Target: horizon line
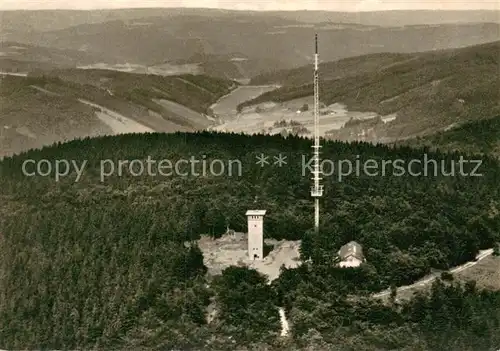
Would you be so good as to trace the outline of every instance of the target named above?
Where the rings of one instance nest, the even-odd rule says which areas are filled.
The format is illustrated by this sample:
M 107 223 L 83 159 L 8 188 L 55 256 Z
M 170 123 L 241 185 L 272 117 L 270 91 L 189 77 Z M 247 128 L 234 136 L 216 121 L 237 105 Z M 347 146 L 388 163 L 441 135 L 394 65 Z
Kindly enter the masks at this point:
M 431 8 L 411 9 L 378 10 L 346 10 L 342 11 L 334 10 L 312 10 L 308 9 L 286 10 L 268 10 L 246 9 L 234 9 L 214 7 L 166 7 L 162 6 L 156 7 L 135 7 L 118 7 L 74 8 L 33 8 L 29 9 L 25 8 L 21 8 L 1 9 L 0 12 L 17 11 L 99 11 L 122 10 L 137 10 L 158 9 L 181 10 L 179 9 L 188 10 L 214 10 L 234 12 L 251 12 L 268 13 L 287 12 L 291 13 L 298 12 L 323 13 L 377 13 L 400 12 L 415 12 L 419 11 L 440 12 L 463 12 L 480 11 L 495 12 L 499 10 L 495 9 L 484 8 L 468 9 L 435 9 Z

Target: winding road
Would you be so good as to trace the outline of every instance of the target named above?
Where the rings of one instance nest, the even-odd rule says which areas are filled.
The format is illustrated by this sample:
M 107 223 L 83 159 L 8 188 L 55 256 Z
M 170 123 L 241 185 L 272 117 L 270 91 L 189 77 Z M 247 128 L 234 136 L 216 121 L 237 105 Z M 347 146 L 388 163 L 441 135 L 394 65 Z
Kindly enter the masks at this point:
M 458 273 L 475 265 L 485 258 L 489 256 L 493 253 L 493 249 L 489 249 L 485 250 L 481 250 L 477 256 L 475 261 L 468 262 L 460 266 L 453 268 L 448 271 L 450 273 Z M 439 274 L 434 274 L 433 276 L 429 277 L 410 285 L 404 286 L 397 288 L 397 293 L 404 291 L 414 288 L 421 287 L 431 283 L 438 278 Z M 381 292 L 373 295 L 374 298 L 378 298 L 386 296 L 391 293 L 390 289 Z

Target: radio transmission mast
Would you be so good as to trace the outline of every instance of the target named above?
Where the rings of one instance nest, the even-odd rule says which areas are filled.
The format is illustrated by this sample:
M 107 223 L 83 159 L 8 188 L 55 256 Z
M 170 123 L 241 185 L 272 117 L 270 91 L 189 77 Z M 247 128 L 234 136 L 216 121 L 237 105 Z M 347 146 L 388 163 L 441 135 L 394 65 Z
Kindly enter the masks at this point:
M 319 152 L 320 147 L 319 128 L 319 82 L 318 61 L 319 57 L 318 50 L 318 37 L 316 33 L 315 38 L 315 45 L 314 68 L 314 145 L 312 146 L 313 150 L 313 185 L 311 189 L 311 195 L 314 199 L 315 213 L 315 231 L 318 232 L 319 226 L 319 200 L 323 193 L 323 185 L 320 185 L 321 176 Z

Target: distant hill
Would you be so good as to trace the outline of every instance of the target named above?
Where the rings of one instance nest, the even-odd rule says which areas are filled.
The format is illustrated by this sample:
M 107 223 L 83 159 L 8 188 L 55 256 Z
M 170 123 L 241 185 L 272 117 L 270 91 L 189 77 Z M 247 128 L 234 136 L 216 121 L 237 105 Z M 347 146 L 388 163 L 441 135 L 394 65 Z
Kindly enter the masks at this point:
M 388 27 L 418 25 L 433 25 L 449 23 L 481 23 L 492 22 L 499 23 L 500 19 L 496 11 L 481 10 L 463 11 L 421 10 L 397 10 L 393 11 L 377 11 L 355 12 L 304 11 L 283 11 L 269 12 L 270 15 L 279 16 L 283 18 L 308 23 L 321 23 L 325 22 L 342 23 L 353 23 L 365 25 L 388 26 Z
M 426 147 L 432 149 L 438 149 L 444 151 L 452 152 L 457 151 L 472 154 L 482 154 L 500 157 L 500 115 L 495 117 L 488 119 L 466 123 L 446 131 L 440 132 L 433 135 L 406 140 L 396 144 L 401 145 L 405 145 L 420 148 Z
M 167 132 L 201 130 L 213 123 L 208 118 L 210 105 L 229 92 L 236 84 L 231 81 L 208 77 L 187 75 L 167 77 L 101 70 L 62 69 L 44 72 L 26 77 L 8 76 L 0 76 L 0 103 L 2 107 L 2 119 L 0 123 L 1 139 L 1 147 L 0 157 L 62 141 L 96 135 L 141 132 L 149 130 Z
M 41 76 L 59 79 L 65 82 L 72 82 L 85 88 L 91 86 L 99 89 L 99 93 L 123 98 L 146 105 L 146 99 L 167 99 L 180 104 L 200 113 L 208 113 L 208 108 L 220 97 L 228 93 L 232 87 L 235 87 L 235 82 L 228 80 L 198 75 L 182 75 L 165 77 L 154 75 L 137 74 L 107 70 L 91 69 L 55 69 Z
M 233 11 L 213 9 L 171 8 L 134 8 L 130 9 L 110 9 L 88 10 L 22 10 L 0 11 L 0 17 L 2 24 L 2 30 L 11 32 L 32 31 L 38 31 L 42 32 L 61 29 L 84 24 L 102 23 L 115 20 L 132 20 L 147 17 L 158 17 L 169 18 L 175 16 L 202 16 L 206 17 L 219 16 L 231 16 Z
M 228 79 L 245 79 L 249 80 L 249 78 L 260 74 L 264 72 L 274 72 L 280 69 L 282 64 L 279 58 L 267 58 L 262 59 L 256 58 L 249 58 L 248 55 L 238 52 L 222 54 L 210 54 L 203 52 L 199 52 L 186 59 L 180 59 L 172 63 L 177 65 L 190 64 L 196 64 L 200 71 L 208 75 Z
M 55 65 L 48 62 L 33 61 L 25 60 L 17 60 L 12 58 L 0 57 L 0 71 L 10 73 L 23 73 L 39 71 L 46 71 L 54 69 L 60 67 L 64 67 L 64 65 Z
M 227 60 L 214 60 L 201 63 L 199 67 L 202 69 L 205 74 L 212 76 L 230 79 L 245 79 L 250 81 L 250 77 L 266 72 L 270 72 L 275 71 L 282 67 L 282 64 L 279 59 L 266 58 L 262 59 L 241 59 L 237 57 Z
M 387 26 L 381 14 L 380 20 L 370 20 L 371 24 L 365 24 L 365 20 L 336 22 L 325 17 L 324 21 L 311 23 L 294 19 L 294 13 L 274 13 L 189 10 L 190 11 L 141 9 L 143 10 L 110 10 L 106 12 L 75 12 L 73 18 L 70 11 L 54 12 L 54 25 L 50 25 L 48 17 L 51 12 L 24 12 L 25 20 L 21 20 L 21 12 L 3 12 L 2 17 L 5 23 L 0 30 L 2 40 L 78 52 L 93 58 L 93 63 L 129 63 L 149 66 L 164 62 L 184 61 L 196 56 L 205 57 L 203 73 L 220 77 L 225 70 L 231 79 L 249 78 L 266 72 L 297 67 L 311 62 L 313 47 L 312 38 L 317 31 L 320 35 L 322 60 L 331 61 L 361 55 L 386 52 L 401 52 L 405 53 L 454 48 L 500 40 L 500 26 L 499 21 L 462 23 L 447 23 Z M 228 55 L 240 52 L 248 62 L 234 63 Z M 398 19 L 405 15 L 392 14 Z M 35 19 L 40 19 L 40 24 L 35 24 Z M 487 19 L 487 15 L 477 17 Z
M 321 68 L 328 80 L 320 80 L 320 100 L 327 105 L 337 102 L 346 104 L 350 111 L 372 111 L 384 116 L 396 114 L 397 118 L 393 121 L 388 123 L 369 121 L 367 125 L 356 123 L 354 127 L 332 132 L 331 137 L 343 140 L 359 140 L 358 134 L 363 131 L 368 132 L 367 141 L 388 141 L 433 133 L 458 123 L 486 118 L 497 115 L 500 111 L 500 92 L 499 61 L 500 41 L 461 49 L 402 55 L 391 54 L 359 57 L 325 64 Z M 258 83 L 277 82 L 285 83 L 284 87 L 262 95 L 255 99 L 242 104 L 239 108 L 267 101 L 286 101 L 312 95 L 313 91 L 311 65 L 297 70 L 290 71 L 288 75 L 282 72 L 277 75 L 270 75 L 265 78 L 259 78 Z
M 10 59 L 20 61 L 38 62 L 42 64 L 49 64 L 53 66 L 72 67 L 79 65 L 83 65 L 98 61 L 102 59 L 108 60 L 112 59 L 104 53 L 96 55 L 76 50 L 55 48 L 51 47 L 46 47 L 34 44 L 29 44 L 10 41 L 0 41 L 0 59 Z
M 392 26 L 419 25 L 426 24 L 430 25 L 448 23 L 475 23 L 500 22 L 496 11 L 477 10 L 473 11 L 440 11 L 432 10 L 398 11 L 360 12 L 359 13 L 345 12 L 313 11 L 274 11 L 266 12 L 244 11 L 236 11 L 216 9 L 186 8 L 138 8 L 136 9 L 72 10 L 34 10 L 0 11 L 0 21 L 5 31 L 18 31 L 22 30 L 47 31 L 65 28 L 82 24 L 101 23 L 112 20 L 130 20 L 156 16 L 166 18 L 183 15 L 210 17 L 218 16 L 233 17 L 242 15 L 267 17 L 272 19 L 279 18 L 306 23 L 319 23 L 326 22 L 359 24 L 363 25 Z
M 389 66 L 409 60 L 415 59 L 415 54 L 393 53 L 377 53 L 372 54 L 347 58 L 338 61 L 322 62 L 319 65 L 320 77 L 322 82 L 332 80 L 360 75 L 362 73 L 368 73 L 384 69 Z M 274 72 L 261 74 L 253 77 L 249 83 L 255 85 L 278 84 L 285 87 L 306 85 L 311 83 L 312 79 L 312 62 L 311 64 L 292 69 L 281 69 Z

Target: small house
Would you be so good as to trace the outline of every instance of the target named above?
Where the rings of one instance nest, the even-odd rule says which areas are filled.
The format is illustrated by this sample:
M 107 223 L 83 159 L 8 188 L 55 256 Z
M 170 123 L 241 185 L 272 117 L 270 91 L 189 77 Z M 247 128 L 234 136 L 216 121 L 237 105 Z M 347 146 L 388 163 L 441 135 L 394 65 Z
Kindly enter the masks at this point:
M 338 253 L 340 260 L 339 267 L 357 267 L 361 265 L 361 263 L 365 261 L 361 245 L 355 241 L 351 241 L 341 247 Z

